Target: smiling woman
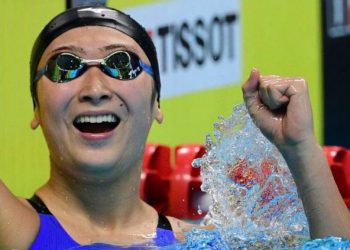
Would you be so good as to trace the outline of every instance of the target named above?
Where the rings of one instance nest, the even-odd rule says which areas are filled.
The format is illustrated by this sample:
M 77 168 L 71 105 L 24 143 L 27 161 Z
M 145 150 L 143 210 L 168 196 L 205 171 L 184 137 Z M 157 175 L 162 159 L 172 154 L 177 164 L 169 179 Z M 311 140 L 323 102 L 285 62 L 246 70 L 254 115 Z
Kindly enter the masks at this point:
M 13 201 L 14 207 L 24 216 L 31 226 L 23 229 L 23 242 L 18 242 L 11 233 L 16 231 L 16 227 L 6 226 L 6 235 L 0 234 L 0 246 L 24 249 L 52 249 L 63 249 L 93 242 L 107 242 L 124 245 L 145 243 L 160 245 L 172 244 L 175 240 L 174 230 L 178 227 L 175 219 L 159 215 L 155 210 L 139 198 L 139 185 L 143 152 L 147 136 L 153 120 L 162 122 L 162 114 L 159 108 L 160 79 L 155 49 L 145 30 L 131 18 L 123 13 L 113 9 L 96 7 L 72 9 L 59 15 L 42 30 L 33 48 L 31 63 L 31 88 L 34 106 L 34 117 L 31 124 L 33 130 L 40 126 L 44 134 L 50 153 L 50 177 L 48 183 L 42 186 L 30 200 L 17 200 L 4 189 L 4 196 L 10 195 L 9 201 Z M 0 210 L 0 221 L 12 215 Z M 15 218 L 11 225 L 16 225 Z M 153 235 L 150 239 L 145 235 Z M 56 235 L 54 241 L 51 235 Z M 6 202 L 12 207 L 11 202 Z

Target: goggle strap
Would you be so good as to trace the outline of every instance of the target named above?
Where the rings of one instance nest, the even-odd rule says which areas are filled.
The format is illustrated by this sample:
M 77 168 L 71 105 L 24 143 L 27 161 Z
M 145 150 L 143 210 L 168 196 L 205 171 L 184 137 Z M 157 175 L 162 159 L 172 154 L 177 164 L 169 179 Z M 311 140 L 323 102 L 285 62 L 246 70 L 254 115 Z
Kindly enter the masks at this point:
M 40 78 L 45 75 L 47 66 L 46 65 L 38 71 L 34 80 L 34 82 L 40 81 L 39 80 Z
M 147 73 L 153 77 L 154 75 L 154 73 L 152 67 L 149 65 L 140 60 L 139 61 L 140 65 L 143 70 Z

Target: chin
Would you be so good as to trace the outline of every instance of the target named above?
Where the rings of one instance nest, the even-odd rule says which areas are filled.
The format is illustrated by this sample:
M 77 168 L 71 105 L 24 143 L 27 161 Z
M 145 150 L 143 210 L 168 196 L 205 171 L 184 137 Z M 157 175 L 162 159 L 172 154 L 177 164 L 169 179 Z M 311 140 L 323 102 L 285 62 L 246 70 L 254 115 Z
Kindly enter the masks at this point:
M 77 179 L 81 179 L 85 182 L 87 181 L 95 184 L 96 183 L 105 183 L 110 182 L 114 180 L 123 175 L 124 171 L 124 169 L 120 167 L 119 168 L 117 164 L 113 164 L 109 162 L 105 162 L 96 161 L 92 162 L 83 162 L 78 165 L 73 174 L 77 176 Z

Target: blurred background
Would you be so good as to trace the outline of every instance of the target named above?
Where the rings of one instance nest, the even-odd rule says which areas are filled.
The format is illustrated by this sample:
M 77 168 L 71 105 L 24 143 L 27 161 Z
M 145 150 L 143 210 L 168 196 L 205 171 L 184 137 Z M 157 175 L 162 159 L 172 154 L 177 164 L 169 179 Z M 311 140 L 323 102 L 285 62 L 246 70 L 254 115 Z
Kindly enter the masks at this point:
M 264 75 L 273 74 L 304 77 L 309 84 L 313 107 L 316 135 L 322 145 L 350 146 L 350 134 L 346 128 L 349 124 L 347 115 L 349 86 L 346 81 L 350 73 L 347 67 L 349 58 L 350 6 L 347 0 L 306 0 L 220 0 L 216 1 L 208 0 L 170 0 L 166 1 L 144 0 L 127 1 L 113 0 L 102 1 L 24 0 L 20 1 L 2 0 L 0 4 L 2 12 L 0 16 L 0 37 L 1 41 L 0 66 L 1 79 L 0 88 L 0 106 L 3 107 L 0 118 L 0 177 L 16 195 L 27 197 L 32 195 L 35 190 L 47 180 L 49 172 L 49 164 L 48 153 L 45 142 L 40 130 L 32 131 L 29 126 L 33 115 L 33 111 L 29 88 L 29 61 L 31 48 L 37 36 L 45 24 L 55 15 L 67 8 L 83 4 L 101 4 L 123 10 L 142 23 L 149 32 L 157 47 L 161 71 L 162 87 L 161 107 L 165 116 L 164 124 L 154 124 L 149 139 L 149 143 L 163 144 L 173 147 L 180 144 L 196 143 L 203 144 L 207 133 L 211 133 L 218 116 L 229 116 L 234 105 L 242 102 L 241 85 L 248 76 L 252 67 L 257 67 Z

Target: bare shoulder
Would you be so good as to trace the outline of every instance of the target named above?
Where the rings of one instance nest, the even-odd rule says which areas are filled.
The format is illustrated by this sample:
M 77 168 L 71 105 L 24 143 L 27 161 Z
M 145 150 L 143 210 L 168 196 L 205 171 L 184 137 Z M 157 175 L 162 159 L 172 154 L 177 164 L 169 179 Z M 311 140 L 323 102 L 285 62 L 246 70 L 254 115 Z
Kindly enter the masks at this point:
M 169 216 L 167 216 L 170 222 L 176 237 L 178 240 L 182 241 L 185 239 L 185 235 L 186 233 L 191 231 L 194 228 L 209 230 L 215 229 L 213 228 L 215 227 L 211 225 L 207 226 L 203 226 L 199 224 L 193 224 L 176 218 Z
M 40 221 L 38 216 L 34 209 L 32 209 L 27 201 L 23 198 L 19 198 L 12 194 L 10 190 L 6 187 L 4 183 L 0 180 L 0 249 L 25 249 L 29 248 L 30 244 L 34 239 L 39 229 Z M 21 239 L 20 241 L 17 239 Z

